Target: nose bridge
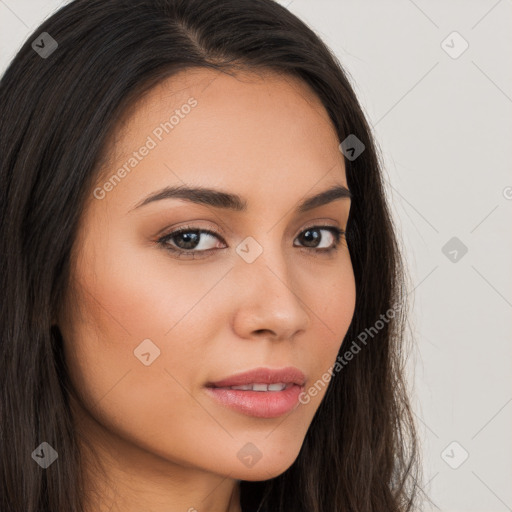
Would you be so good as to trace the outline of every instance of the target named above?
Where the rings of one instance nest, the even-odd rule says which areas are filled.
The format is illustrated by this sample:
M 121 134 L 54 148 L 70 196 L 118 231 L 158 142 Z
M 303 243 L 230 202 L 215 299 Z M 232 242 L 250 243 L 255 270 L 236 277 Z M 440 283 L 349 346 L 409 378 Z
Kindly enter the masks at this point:
M 276 241 L 274 236 L 266 234 L 259 234 L 254 237 L 249 236 L 237 246 L 236 251 L 239 257 L 235 265 L 235 272 L 239 277 L 242 288 L 237 310 L 237 318 L 242 321 L 238 326 L 243 330 L 259 331 L 263 330 L 272 332 L 279 337 L 288 338 L 298 331 L 306 328 L 309 322 L 309 313 L 302 300 L 296 283 L 293 279 L 293 269 L 282 248 L 282 244 Z
M 258 233 L 247 237 L 236 247 L 236 251 L 241 261 L 237 261 L 237 265 L 244 273 L 248 272 L 249 276 L 253 276 L 261 284 L 265 284 L 260 281 L 265 278 L 268 279 L 272 276 L 278 282 L 272 285 L 278 291 L 283 287 L 287 288 L 292 286 L 291 279 L 290 264 L 287 260 L 286 255 L 283 251 L 281 240 L 271 233 L 258 232 Z

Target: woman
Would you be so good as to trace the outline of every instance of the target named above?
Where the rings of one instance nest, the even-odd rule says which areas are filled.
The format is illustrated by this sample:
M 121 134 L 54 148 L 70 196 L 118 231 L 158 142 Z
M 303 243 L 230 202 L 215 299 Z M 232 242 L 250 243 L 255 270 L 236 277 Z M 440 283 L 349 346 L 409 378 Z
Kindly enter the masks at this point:
M 364 511 L 395 512 L 417 509 L 419 467 L 416 435 L 403 378 L 404 273 L 383 186 L 379 161 L 370 130 L 348 79 L 332 53 L 304 23 L 272 0 L 74 0 L 43 23 L 25 43 L 5 73 L 0 84 L 2 162 L 2 309 L 0 510 L 7 512 L 108 511 Z

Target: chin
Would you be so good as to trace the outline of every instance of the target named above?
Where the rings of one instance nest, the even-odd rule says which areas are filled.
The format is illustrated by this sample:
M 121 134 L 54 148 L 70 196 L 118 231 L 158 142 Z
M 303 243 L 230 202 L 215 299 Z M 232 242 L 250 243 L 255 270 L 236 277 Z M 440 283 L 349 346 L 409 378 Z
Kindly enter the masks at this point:
M 296 460 L 299 450 L 293 451 L 294 452 L 269 453 L 268 456 L 263 456 L 252 465 L 245 468 L 238 465 L 234 470 L 235 478 L 248 481 L 260 481 L 274 478 L 282 474 L 290 468 Z
M 294 461 L 293 460 L 290 464 L 286 465 L 263 465 L 257 469 L 256 467 L 252 468 L 252 469 L 240 472 L 236 478 L 241 480 L 250 481 L 262 481 L 272 479 L 277 477 L 286 472 L 292 465 Z

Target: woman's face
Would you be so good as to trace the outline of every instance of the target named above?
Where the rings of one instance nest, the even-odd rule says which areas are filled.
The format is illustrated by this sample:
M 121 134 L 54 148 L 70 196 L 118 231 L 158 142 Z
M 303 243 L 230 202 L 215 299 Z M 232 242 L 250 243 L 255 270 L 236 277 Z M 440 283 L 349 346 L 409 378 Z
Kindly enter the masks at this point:
M 354 313 L 355 284 L 349 251 L 343 234 L 336 245 L 336 229 L 346 230 L 351 199 L 337 195 L 325 204 L 315 203 L 311 209 L 297 209 L 305 200 L 334 186 L 347 187 L 343 156 L 329 116 L 315 95 L 299 80 L 275 74 L 239 74 L 237 78 L 203 69 L 183 71 L 150 91 L 119 127 L 108 153 L 109 161 L 88 200 L 74 249 L 70 295 L 58 320 L 72 383 L 78 394 L 77 424 L 90 444 L 110 451 L 118 463 L 151 467 L 165 473 L 166 468 L 207 472 L 243 480 L 263 480 L 282 474 L 296 459 L 311 421 L 327 390 L 324 384 L 316 395 L 298 401 L 296 387 L 283 391 L 212 391 L 207 385 L 253 369 L 295 367 L 305 375 L 304 392 L 333 365 Z M 212 204 L 212 195 L 197 193 L 192 197 L 157 194 L 167 187 L 199 187 L 240 197 L 241 205 L 221 195 Z M 218 398 L 232 396 L 239 406 L 228 406 Z M 167 236 L 186 226 L 186 233 Z

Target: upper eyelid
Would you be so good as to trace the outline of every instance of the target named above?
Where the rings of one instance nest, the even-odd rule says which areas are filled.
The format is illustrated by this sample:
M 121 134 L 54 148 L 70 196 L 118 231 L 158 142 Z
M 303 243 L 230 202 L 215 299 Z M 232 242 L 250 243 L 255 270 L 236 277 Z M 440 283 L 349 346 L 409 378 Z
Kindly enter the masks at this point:
M 208 234 L 212 236 L 219 237 L 225 242 L 224 237 L 225 237 L 224 233 L 216 231 L 215 229 L 199 227 L 201 226 L 187 225 L 177 227 L 169 231 L 163 230 L 164 234 L 158 237 L 158 241 L 160 241 L 181 232 L 192 231 L 196 231 Z M 336 229 L 340 231 L 342 235 L 347 234 L 345 230 L 339 226 L 324 223 L 327 221 L 316 221 L 316 223 L 308 224 L 300 229 L 297 234 L 299 234 L 308 229 L 314 228 L 327 229 L 331 228 Z

